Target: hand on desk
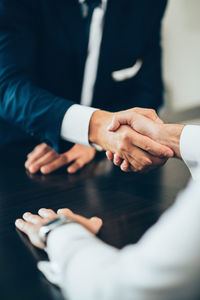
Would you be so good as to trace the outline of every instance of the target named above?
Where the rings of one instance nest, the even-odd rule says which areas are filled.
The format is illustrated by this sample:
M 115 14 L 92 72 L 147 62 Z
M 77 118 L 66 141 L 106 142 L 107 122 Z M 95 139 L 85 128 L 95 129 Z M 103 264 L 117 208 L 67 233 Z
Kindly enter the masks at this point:
M 133 171 L 147 171 L 151 169 L 156 166 L 163 165 L 168 157 L 173 157 L 174 153 L 170 148 L 157 142 L 146 136 L 132 129 L 127 122 L 117 130 L 114 132 L 109 132 L 107 129 L 108 125 L 112 122 L 114 116 L 114 121 L 118 115 L 124 114 L 124 112 L 116 113 L 111 113 L 103 111 L 95 111 L 91 117 L 89 133 L 89 140 L 92 142 L 102 146 L 104 150 L 111 151 L 108 153 L 114 153 L 119 160 L 120 165 L 123 159 L 131 169 Z M 162 125 L 162 121 L 158 117 L 156 113 L 152 110 L 143 109 L 135 108 L 130 111 L 135 113 L 138 117 L 145 118 L 144 115 L 151 119 L 155 122 Z
M 170 147 L 173 151 L 176 157 L 181 158 L 179 145 L 181 133 L 183 129 L 184 125 L 180 124 L 165 124 L 159 120 L 153 119 L 148 117 L 148 114 L 144 115 L 138 114 L 137 110 L 131 109 L 123 112 L 116 113 L 108 127 L 108 131 L 118 131 L 121 125 L 127 124 L 135 131 L 155 141 L 160 144 Z M 108 159 L 114 162 L 114 164 L 120 166 L 123 171 L 130 171 L 132 168 L 128 161 L 123 159 L 117 155 L 109 151 L 106 152 Z
M 57 153 L 50 147 L 47 144 L 43 143 L 34 148 L 34 150 L 28 154 L 27 159 L 25 163 L 25 167 L 27 168 L 29 172 L 33 174 L 39 171 L 44 174 L 48 174 L 70 163 L 73 163 L 66 170 L 70 173 L 74 173 L 76 172 L 88 163 L 95 157 L 96 151 L 95 149 L 85 146 L 77 144 L 73 146 L 70 150 L 62 154 Z
M 85 227 L 87 230 L 94 234 L 97 234 L 100 230 L 103 224 L 102 220 L 101 219 L 97 217 L 93 217 L 89 219 L 73 213 L 72 211 L 66 208 L 62 209 L 59 209 L 56 214 L 53 210 L 43 208 L 38 211 L 38 215 L 33 214 L 29 212 L 24 213 L 23 218 L 24 219 L 17 219 L 15 223 L 16 227 L 21 231 L 26 234 L 33 245 L 41 249 L 44 249 L 44 246 L 39 237 L 39 228 L 52 220 L 56 218 L 60 215 L 63 215 L 71 219 Z

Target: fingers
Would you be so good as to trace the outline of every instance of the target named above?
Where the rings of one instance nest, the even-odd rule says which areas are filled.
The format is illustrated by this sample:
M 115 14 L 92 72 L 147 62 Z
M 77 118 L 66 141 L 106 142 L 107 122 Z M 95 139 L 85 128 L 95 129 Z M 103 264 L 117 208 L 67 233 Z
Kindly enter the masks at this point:
M 131 171 L 129 162 L 126 160 L 124 160 L 117 155 L 112 153 L 111 151 L 107 151 L 106 154 L 107 158 L 117 166 L 121 166 L 120 167 L 123 172 L 129 172 Z
M 52 161 L 57 159 L 59 156 L 54 150 L 45 144 L 40 144 L 42 145 L 37 146 L 32 153 L 29 154 L 28 159 L 25 163 L 25 167 L 29 170 L 29 172 L 33 174 L 37 172 L 44 166 Z
M 76 144 L 68 151 L 64 153 L 59 155 L 57 154 L 56 158 L 52 160 L 41 167 L 40 166 L 40 171 L 44 174 L 48 174 L 74 161 L 72 165 L 67 168 L 68 173 L 74 173 L 81 169 L 82 167 L 88 163 L 95 157 L 96 151 L 95 149 L 85 146 Z
M 24 219 L 17 219 L 15 222 L 16 227 L 21 231 L 26 234 L 33 245 L 42 249 L 44 249 L 44 245 L 41 241 L 39 237 L 39 231 L 41 226 L 45 224 L 51 220 L 56 218 L 59 215 L 64 215 L 85 227 L 87 229 L 93 234 L 97 234 L 100 229 L 101 228 L 103 223 L 101 219 L 97 217 L 93 217 L 90 219 L 88 219 L 79 215 L 73 213 L 71 210 L 67 209 L 62 209 L 58 210 L 58 214 L 56 214 L 53 210 L 44 208 L 42 208 L 38 211 L 39 215 L 36 215 L 29 212 L 24 213 L 23 218 Z
M 115 164 L 116 166 L 120 166 L 122 162 L 122 158 L 120 158 L 117 154 L 113 154 L 111 151 L 107 151 L 106 154 L 106 155 L 108 159 L 109 160 Z
M 137 113 L 146 117 L 152 120 L 153 121 L 157 122 L 155 123 L 163 124 L 163 122 L 159 117 L 154 109 L 147 109 L 143 108 L 135 107 L 133 110 Z
M 33 224 L 25 222 L 23 219 L 17 219 L 15 222 L 15 224 L 18 229 L 26 234 L 29 234 L 33 228 Z
M 120 166 L 122 162 L 122 160 L 118 155 L 114 154 L 113 162 L 116 166 Z
M 106 155 L 108 160 L 113 161 L 114 155 L 111 151 L 106 151 Z
M 80 153 L 77 151 L 76 146 L 75 144 L 70 150 L 62 154 L 58 155 L 59 156 L 55 159 L 46 164 L 41 167 L 41 172 L 44 174 L 48 174 L 70 163 L 77 158 Z
M 99 218 L 97 217 L 93 217 L 90 219 L 88 219 L 82 216 L 75 214 L 69 209 L 63 208 L 65 209 L 60 209 L 57 211 L 58 215 L 63 215 L 67 216 L 67 217 L 72 219 L 76 222 L 77 222 L 83 226 L 91 232 L 95 234 L 97 234 L 102 226 L 103 225 L 103 221 Z
M 120 166 L 121 170 L 124 172 L 136 172 L 145 173 L 158 167 L 162 166 L 166 163 L 167 159 L 168 158 L 163 158 L 155 157 L 146 153 L 141 150 L 142 151 L 135 152 L 134 159 L 134 161 L 132 157 L 128 156 L 129 161 L 127 160 L 123 160 Z M 128 162 L 131 161 L 131 164 Z
M 152 155 L 160 157 L 165 157 L 169 158 L 174 156 L 174 152 L 168 147 L 157 142 L 156 140 L 160 141 L 160 135 L 164 134 L 163 133 L 163 129 L 162 122 L 158 117 L 154 110 L 147 110 L 143 109 L 142 111 L 143 115 L 139 115 L 139 114 L 135 112 L 137 108 L 131 110 L 115 114 L 111 123 L 107 130 L 111 131 L 115 130 L 119 128 L 119 124 L 125 124 L 129 125 L 133 129 L 131 134 L 126 128 L 126 131 L 123 131 L 123 135 L 121 141 L 121 148 L 122 152 L 130 141 L 131 138 L 132 144 L 144 150 Z M 157 123 L 154 121 L 157 119 Z M 148 116 L 149 118 L 144 117 Z
M 96 150 L 92 148 L 76 144 L 68 151 L 62 154 L 58 154 L 51 148 L 45 144 L 40 144 L 29 154 L 25 166 L 29 171 L 29 172 L 33 174 L 39 171 L 44 174 L 48 174 L 74 161 L 76 162 L 67 169 L 69 173 L 74 173 L 76 172 L 93 159 L 96 153 Z
M 120 166 L 121 170 L 124 172 L 130 172 L 131 170 L 131 166 L 127 160 L 123 160 Z
M 57 217 L 57 215 L 52 209 L 40 208 L 38 212 L 39 216 L 45 219 L 52 219 Z
M 40 144 L 34 148 L 32 152 L 30 152 L 27 156 L 27 161 L 25 163 L 25 167 L 28 168 L 29 168 L 30 165 L 37 160 L 46 154 L 51 149 L 47 144 L 43 143 L 41 144 Z
M 98 233 L 103 225 L 103 223 L 102 219 L 101 219 L 97 217 L 93 217 L 89 220 L 91 225 L 91 226 L 93 230 L 93 233 L 96 234 Z
M 83 168 L 83 166 L 87 164 L 87 161 L 81 158 L 79 159 L 78 159 L 71 165 L 67 168 L 68 173 L 75 173 L 82 168 Z
M 94 158 L 96 153 L 95 149 L 79 145 L 77 146 L 80 146 L 80 149 L 78 153 L 79 156 L 78 157 L 73 164 L 68 167 L 67 170 L 68 172 L 72 174 L 72 173 L 76 173 L 77 171 L 81 169 L 87 164 Z
M 32 214 L 33 213 L 27 212 L 23 214 L 23 219 L 28 222 L 34 224 L 39 224 L 41 223 L 42 225 L 42 218 L 40 216 Z
M 70 161 L 68 157 L 67 153 L 65 153 L 60 155 L 59 156 L 59 157 L 44 165 L 40 168 L 41 173 L 45 174 L 49 174 L 58 169 L 64 166 L 69 163 L 70 163 Z
M 41 249 L 44 249 L 44 245 L 41 241 L 39 237 L 39 230 L 40 228 L 44 223 L 40 217 L 35 215 L 33 215 L 30 213 L 25 213 L 23 216 L 24 220 L 22 219 L 17 219 L 15 222 L 15 226 L 21 231 L 26 234 L 33 245 Z
M 59 158 L 59 154 L 57 154 L 54 150 L 50 150 L 49 152 L 32 164 L 29 168 L 29 170 L 32 174 L 38 172 L 40 169 L 41 171 L 43 167 L 48 164 L 52 162 L 53 161 L 57 160 L 58 156 Z
M 57 158 L 42 166 L 41 169 L 40 169 L 43 174 L 48 174 L 66 165 L 71 163 L 73 161 L 77 159 L 81 153 L 81 148 L 79 151 L 76 146 L 75 144 L 70 150 L 64 153 L 57 156 Z
M 120 126 L 121 125 L 130 125 L 130 127 L 132 122 L 133 122 L 135 114 L 133 111 L 129 110 L 127 111 L 126 111 L 114 114 L 114 117 L 113 117 L 111 122 L 107 128 L 108 131 L 116 131 Z
M 120 137 L 118 138 L 119 142 L 119 152 L 121 153 L 125 152 L 129 154 L 131 154 L 133 150 L 134 151 L 135 147 L 137 147 L 155 156 L 162 157 L 173 157 L 174 153 L 169 147 L 160 144 L 156 142 L 150 138 L 139 133 L 133 130 L 126 126 L 122 126 L 118 131 L 119 134 L 120 132 Z M 123 157 L 124 159 L 127 157 Z
M 58 215 L 64 215 L 70 218 L 71 217 L 75 214 L 72 212 L 73 211 L 67 208 L 61 208 L 63 209 L 58 209 L 57 212 Z
M 133 133 L 134 137 L 134 144 L 147 152 L 155 156 L 160 157 L 172 157 L 174 156 L 174 152 L 168 147 L 158 143 L 148 137 L 144 136 L 140 135 L 142 134 L 136 135 L 138 134 Z
M 115 113 L 113 118 L 112 121 L 107 128 L 108 131 L 116 131 L 120 126 L 121 125 L 128 125 L 132 126 L 132 125 L 134 122 L 137 115 L 141 115 L 159 124 L 163 124 L 163 122 L 158 116 L 155 110 L 153 109 L 147 109 L 135 107 L 135 108 L 117 113 Z

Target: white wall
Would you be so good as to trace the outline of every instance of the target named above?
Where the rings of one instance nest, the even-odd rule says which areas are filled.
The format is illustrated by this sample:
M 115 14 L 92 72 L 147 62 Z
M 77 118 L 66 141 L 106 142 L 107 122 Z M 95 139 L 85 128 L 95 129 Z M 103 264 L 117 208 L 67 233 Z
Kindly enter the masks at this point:
M 200 105 L 200 0 L 170 0 L 168 6 L 163 23 L 163 59 L 164 77 L 166 92 L 166 108 L 176 110 L 180 110 Z

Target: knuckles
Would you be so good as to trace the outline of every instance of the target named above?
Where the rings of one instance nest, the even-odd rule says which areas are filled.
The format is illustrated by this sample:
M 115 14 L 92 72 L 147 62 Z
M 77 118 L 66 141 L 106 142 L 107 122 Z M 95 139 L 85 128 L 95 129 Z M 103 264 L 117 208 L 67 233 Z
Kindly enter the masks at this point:
M 157 118 L 157 114 L 155 110 L 153 109 L 149 109 L 148 112 L 150 117 L 152 117 L 152 119 L 155 118 Z
M 67 156 L 64 154 L 60 154 L 60 159 L 63 164 L 66 164 L 67 162 Z
M 124 131 L 121 135 L 121 137 L 119 143 L 118 142 L 119 151 L 127 151 L 129 147 L 130 141 L 130 134 L 126 131 Z
M 50 148 L 47 144 L 43 143 L 41 144 L 37 146 L 36 146 L 34 150 L 37 152 L 44 153 L 48 152 Z

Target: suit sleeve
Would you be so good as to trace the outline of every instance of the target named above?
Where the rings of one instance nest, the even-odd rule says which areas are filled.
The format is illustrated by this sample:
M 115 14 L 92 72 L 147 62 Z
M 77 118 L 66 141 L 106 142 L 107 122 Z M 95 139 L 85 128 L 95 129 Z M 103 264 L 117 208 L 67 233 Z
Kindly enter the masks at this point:
M 37 77 L 38 72 L 37 65 L 37 61 L 39 53 L 38 37 L 40 32 L 39 16 L 40 12 L 37 6 L 38 1 L 6 0 L 0 2 L 0 117 L 18 127 L 27 133 L 46 142 L 50 145 L 57 151 L 59 151 L 60 134 L 62 121 L 65 114 L 69 107 L 75 103 L 59 97 L 38 86 Z

